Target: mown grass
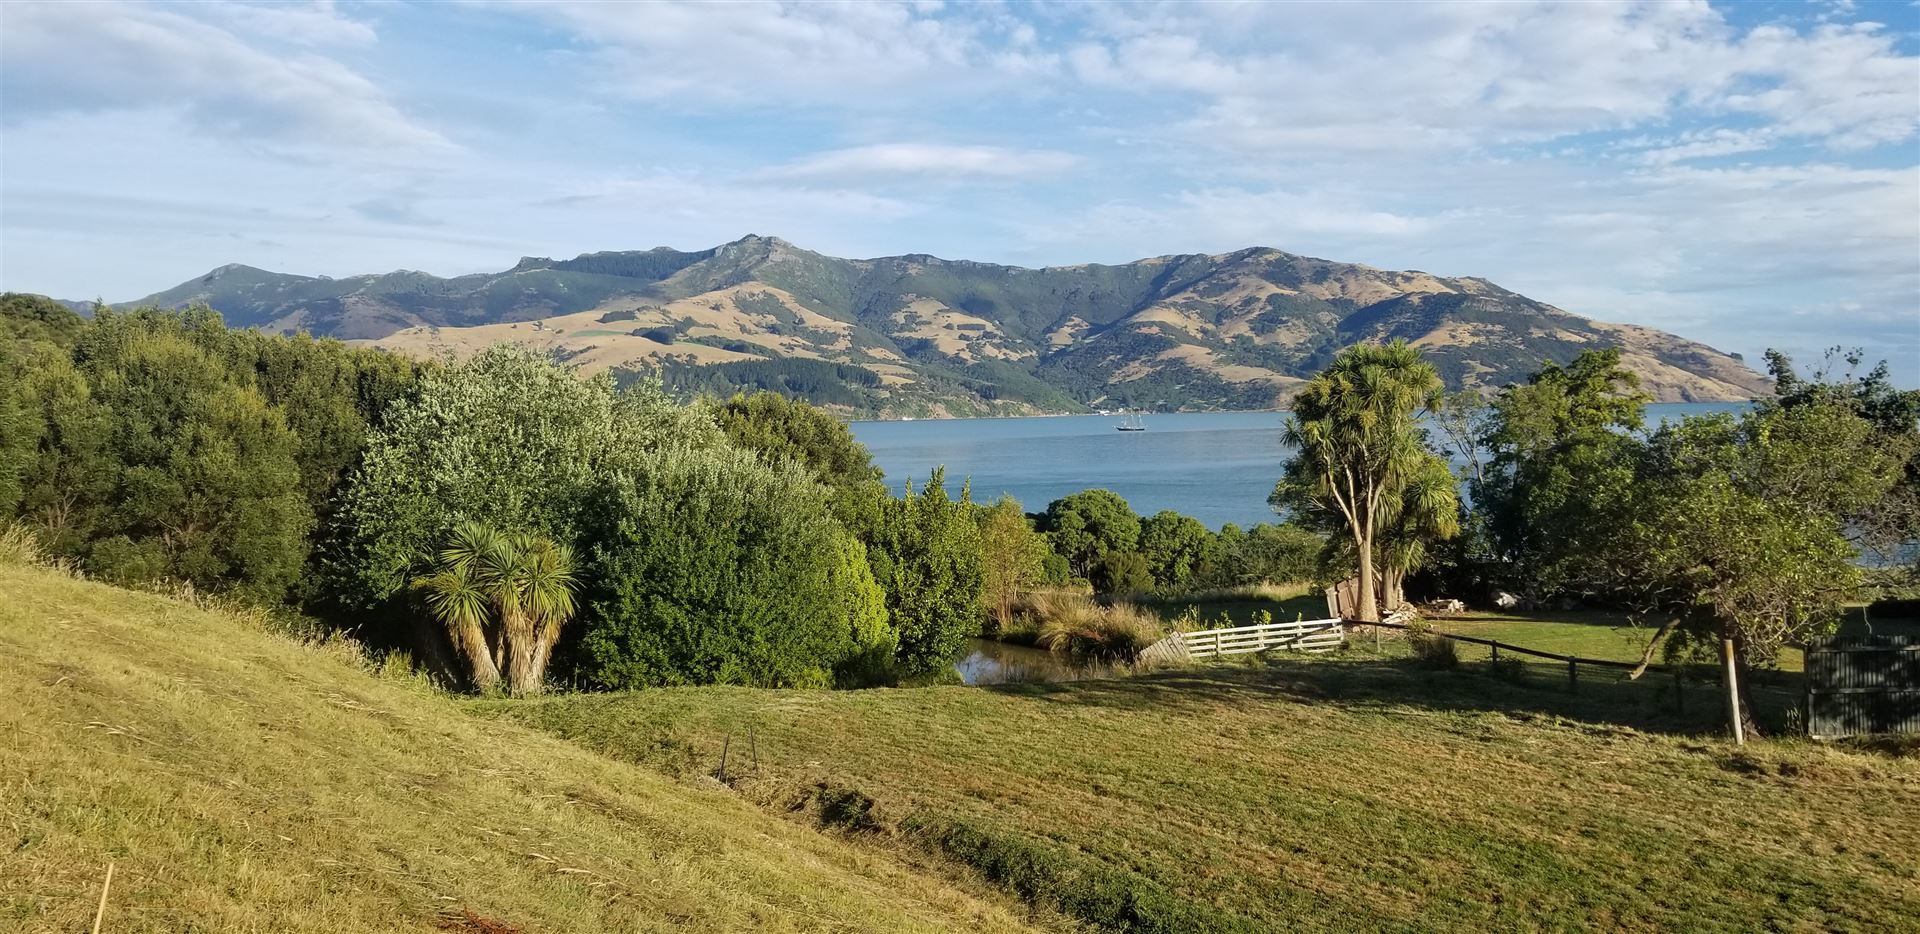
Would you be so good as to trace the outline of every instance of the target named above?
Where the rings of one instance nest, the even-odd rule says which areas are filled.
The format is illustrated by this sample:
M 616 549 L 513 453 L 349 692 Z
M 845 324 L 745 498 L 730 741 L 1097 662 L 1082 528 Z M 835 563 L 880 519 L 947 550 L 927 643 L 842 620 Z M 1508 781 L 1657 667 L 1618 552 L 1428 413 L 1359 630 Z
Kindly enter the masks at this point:
M 827 693 L 700 688 L 479 705 L 492 715 L 545 728 L 595 750 L 687 775 L 713 769 L 730 735 L 737 790 L 777 811 L 798 811 L 971 862 L 1010 890 L 1115 928 L 1143 930 L 1888 930 L 1920 927 L 1920 761 L 1804 742 L 1761 742 L 1744 751 L 1686 731 L 1713 727 L 1716 711 L 1675 712 L 1639 686 L 1583 685 L 1581 692 L 1491 677 L 1480 664 L 1437 673 L 1401 660 L 1352 651 L 1321 659 L 1283 659 L 1070 684 Z M 740 743 L 750 732 L 759 767 L 741 766 Z
M 527 932 L 1022 929 L 1029 911 L 1013 898 L 918 871 L 887 852 L 861 847 L 767 815 L 719 787 L 702 788 L 599 756 L 520 725 L 471 717 L 462 703 L 412 681 L 372 675 L 350 647 L 300 645 L 234 616 L 33 569 L 0 566 L 0 570 L 0 931 L 89 930 L 107 862 L 116 864 L 104 930 L 115 932 L 256 931 L 369 932 L 477 929 L 465 913 Z
M 1637 623 L 1624 612 L 1583 610 L 1525 612 L 1509 611 L 1474 611 L 1443 615 L 1427 614 L 1424 623 L 1444 632 L 1490 639 L 1537 650 L 1604 660 L 1638 662 L 1656 628 Z M 1148 605 L 1170 622 L 1191 609 L 1202 621 L 1231 620 L 1234 625 L 1251 625 L 1257 612 L 1267 611 L 1275 621 L 1324 618 L 1327 614 L 1323 595 L 1307 587 L 1281 590 L 1206 593 L 1155 600 Z M 1878 618 L 1871 627 L 1874 632 L 1920 636 L 1920 621 Z M 1804 661 L 1799 648 L 1784 648 L 1778 660 L 1779 672 L 1800 673 Z M 1484 661 L 1491 652 L 1485 647 L 1462 643 L 1457 647 L 1462 661 Z M 1864 632 L 1868 628 L 1858 607 L 1853 607 L 1842 624 L 1842 632 Z

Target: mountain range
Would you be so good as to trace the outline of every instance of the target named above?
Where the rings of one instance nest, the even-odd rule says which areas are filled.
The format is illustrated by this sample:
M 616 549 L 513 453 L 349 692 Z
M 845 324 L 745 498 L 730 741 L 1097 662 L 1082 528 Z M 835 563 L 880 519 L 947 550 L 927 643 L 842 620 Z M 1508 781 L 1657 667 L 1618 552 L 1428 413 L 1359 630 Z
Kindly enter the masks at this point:
M 824 256 L 774 237 L 750 236 L 710 249 L 589 253 L 569 260 L 527 257 L 507 271 L 442 278 L 413 270 L 342 278 L 301 276 L 230 264 L 126 306 L 208 304 L 233 325 L 278 332 L 307 332 L 414 354 L 467 353 L 501 340 L 543 350 L 580 367 L 629 375 L 653 371 L 680 388 L 714 391 L 771 387 L 858 415 L 929 416 L 1083 411 L 1092 407 L 1161 410 L 1273 408 L 1345 346 L 1401 338 L 1424 350 L 1451 388 L 1491 389 L 1523 379 L 1546 361 L 1566 362 L 1585 348 L 1619 346 L 1626 365 L 1658 401 L 1745 400 L 1769 385 L 1736 356 L 1651 328 L 1590 320 L 1479 279 L 1384 270 L 1255 247 L 1221 255 L 1165 255 L 1124 264 L 1026 268 L 912 255 L 856 260 Z

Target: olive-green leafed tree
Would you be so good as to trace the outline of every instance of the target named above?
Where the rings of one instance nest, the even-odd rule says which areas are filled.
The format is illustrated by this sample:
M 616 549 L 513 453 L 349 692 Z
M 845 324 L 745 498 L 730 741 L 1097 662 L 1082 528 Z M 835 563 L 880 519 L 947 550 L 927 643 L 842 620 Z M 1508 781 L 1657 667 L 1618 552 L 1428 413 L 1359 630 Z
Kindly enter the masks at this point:
M 1403 510 L 1402 499 L 1409 487 L 1428 473 L 1439 458 L 1427 446 L 1417 418 L 1422 410 L 1439 398 L 1443 387 L 1436 369 L 1413 348 L 1399 341 L 1384 346 L 1358 345 L 1341 352 L 1330 366 L 1307 383 L 1294 400 L 1283 438 L 1295 451 L 1269 501 L 1312 527 L 1341 529 L 1352 539 L 1358 575 L 1358 618 L 1378 620 L 1378 577 L 1382 533 Z
M 104 454 L 112 471 L 102 500 L 75 508 L 94 514 L 82 562 L 102 578 L 122 582 L 173 580 L 266 602 L 283 601 L 303 568 L 313 516 L 299 489 L 296 442 L 282 414 L 251 387 L 232 378 L 210 354 L 176 335 L 161 334 L 126 342 L 95 341 L 92 328 L 83 336 L 77 356 L 94 400 L 108 416 Z
M 710 448 L 726 443 L 707 415 L 672 403 L 655 385 L 642 383 L 617 392 L 609 377 L 585 377 L 537 354 L 496 345 L 469 360 L 427 371 L 414 394 L 390 407 L 340 497 L 328 557 L 335 588 L 352 604 L 371 608 L 395 594 L 426 567 L 451 528 L 464 519 L 529 531 L 571 546 L 581 544 L 580 513 L 604 478 L 635 465 L 645 453 L 665 448 Z
M 1490 458 L 1473 484 L 1473 501 L 1487 535 L 1487 544 L 1506 586 L 1534 598 L 1603 593 L 1613 585 L 1598 557 L 1606 553 L 1602 539 L 1625 520 L 1619 511 L 1629 501 L 1647 394 L 1640 390 L 1638 378 L 1623 366 L 1618 348 L 1584 351 L 1566 366 L 1547 364 L 1524 384 L 1506 387 L 1493 399 L 1480 438 Z
M 1859 553 L 1847 536 L 1854 516 L 1886 495 L 1899 478 L 1905 454 L 1879 442 L 1873 425 L 1842 404 L 1815 403 L 1789 408 L 1763 407 L 1737 418 L 1727 414 L 1691 417 L 1661 426 L 1640 453 L 1627 516 L 1599 546 L 1616 569 L 1625 596 L 1647 615 L 1665 618 L 1648 651 L 1670 630 L 1685 636 L 1683 643 L 1717 649 L 1726 674 L 1735 737 L 1752 733 L 1756 726 L 1744 694 L 1742 668 L 1772 665 L 1781 649 L 1831 635 L 1860 583 Z
M 1044 539 L 1033 530 L 1019 503 L 1010 496 L 1004 496 L 980 514 L 979 529 L 982 555 L 983 595 L 996 624 L 1004 628 L 1010 620 L 1014 602 L 1022 592 L 1037 586 L 1044 578 L 1047 547 Z

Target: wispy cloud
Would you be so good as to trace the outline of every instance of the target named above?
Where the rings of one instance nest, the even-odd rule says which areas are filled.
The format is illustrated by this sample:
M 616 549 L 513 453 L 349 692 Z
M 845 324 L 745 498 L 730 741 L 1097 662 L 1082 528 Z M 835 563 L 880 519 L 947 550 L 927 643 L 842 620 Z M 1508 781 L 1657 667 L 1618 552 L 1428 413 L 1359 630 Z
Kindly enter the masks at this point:
M 1012 179 L 1052 175 L 1071 168 L 1083 161 L 1073 154 L 1051 150 L 1022 150 L 991 146 L 966 146 L 912 143 L 887 143 L 832 150 L 815 154 L 796 161 L 770 167 L 758 174 L 771 179 L 870 179 L 875 177 L 904 176 L 918 178 Z
M 267 51 L 225 28 L 165 8 L 117 3 L 13 3 L 0 12 L 0 95 L 5 98 L 4 119 L 13 126 L 60 113 L 156 110 L 172 113 L 201 133 L 282 145 L 385 152 L 390 155 L 453 148 L 447 137 L 410 119 L 373 81 L 336 60 L 311 53 Z M 318 22 L 315 13 L 268 10 L 267 19 L 294 15 Z M 262 13 L 251 10 L 240 16 L 260 26 Z M 208 7 L 209 12 L 232 15 L 239 7 Z
M 761 1 L 718 4 L 672 0 L 640 4 L 603 3 L 592 0 L 504 0 L 490 5 L 567 29 L 588 52 L 583 76 L 616 93 L 674 106 L 767 106 L 802 101 L 852 108 L 913 99 L 916 95 L 970 93 L 1057 71 L 1057 56 L 1041 47 L 1032 24 L 982 8 L 955 12 L 939 4 L 882 0 L 860 3 L 785 3 Z

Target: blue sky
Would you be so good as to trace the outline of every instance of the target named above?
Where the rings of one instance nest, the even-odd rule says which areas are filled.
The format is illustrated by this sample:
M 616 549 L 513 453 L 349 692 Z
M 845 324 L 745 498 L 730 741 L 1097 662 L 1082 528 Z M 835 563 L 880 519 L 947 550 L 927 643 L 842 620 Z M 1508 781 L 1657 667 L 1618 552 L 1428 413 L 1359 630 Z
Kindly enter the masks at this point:
M 757 232 L 844 257 L 916 252 L 1027 265 L 1103 262 L 1258 245 L 1377 266 L 1483 277 L 1586 316 L 1662 327 L 1750 357 L 1773 345 L 1810 360 L 1829 344 L 1863 345 L 1909 385 L 1920 383 L 1920 14 L 1914 3 L 1708 4 L 842 4 L 481 3 L 0 3 L 0 288 L 120 301 L 142 296 L 228 262 L 331 276 L 406 268 L 446 275 L 507 268 L 521 256 L 669 246 L 695 250 Z

